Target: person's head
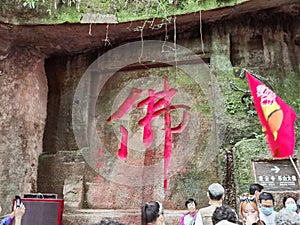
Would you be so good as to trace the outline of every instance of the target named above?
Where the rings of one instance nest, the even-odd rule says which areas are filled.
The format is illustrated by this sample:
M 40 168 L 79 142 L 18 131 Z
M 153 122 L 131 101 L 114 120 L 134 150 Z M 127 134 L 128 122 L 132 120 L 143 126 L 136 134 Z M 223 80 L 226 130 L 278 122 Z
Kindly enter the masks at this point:
M 240 201 L 239 212 L 240 218 L 242 221 L 246 221 L 247 217 L 251 217 L 256 219 L 257 221 L 259 218 L 259 212 L 257 204 L 255 200 L 255 196 L 251 195 L 253 196 L 249 195 L 251 196 L 242 196 L 240 197 Z
M 288 209 L 293 210 L 291 211 L 296 212 L 297 210 L 297 206 L 296 201 L 297 201 L 295 197 L 288 195 L 287 195 L 283 197 L 283 206 Z
M 191 213 L 192 213 L 196 212 L 196 208 L 197 204 L 195 200 L 191 198 L 187 200 L 186 199 L 185 205 L 189 211 Z
M 217 183 L 215 183 L 211 184 L 208 188 L 208 196 L 210 200 L 213 200 L 218 201 L 223 200 L 224 196 L 224 191 L 225 193 L 223 186 Z
M 126 224 L 120 223 L 119 222 L 108 218 L 105 218 L 101 220 L 100 223 L 94 224 L 92 225 L 124 225 Z
M 282 208 L 275 216 L 275 221 L 276 225 L 299 225 L 300 223 L 300 219 L 299 215 L 286 208 Z
M 274 209 L 274 198 L 272 194 L 268 192 L 262 192 L 259 196 L 259 201 L 261 204 L 261 209 L 262 213 L 263 213 L 267 216 L 272 214 Z
M 214 225 L 223 220 L 226 220 L 233 223 L 237 223 L 238 221 L 237 215 L 235 211 L 230 207 L 226 205 L 221 205 L 223 206 L 216 207 L 216 208 L 212 216 L 212 221 Z
M 142 221 L 142 225 L 146 225 L 148 223 L 153 223 L 157 225 L 163 225 L 164 223 L 164 210 L 161 203 L 157 201 L 151 201 L 151 202 L 144 204 L 141 209 Z
M 257 183 L 253 183 L 255 184 L 251 184 L 249 188 L 249 191 L 250 195 L 254 195 L 256 197 L 256 201 L 258 201 L 259 197 L 259 194 L 263 191 L 264 187 L 261 185 Z

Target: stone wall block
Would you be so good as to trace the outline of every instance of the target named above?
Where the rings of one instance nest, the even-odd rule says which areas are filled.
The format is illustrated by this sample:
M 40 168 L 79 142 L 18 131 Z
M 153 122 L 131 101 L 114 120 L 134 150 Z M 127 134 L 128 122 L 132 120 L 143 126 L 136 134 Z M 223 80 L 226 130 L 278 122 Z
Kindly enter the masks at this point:
M 83 176 L 78 176 L 74 175 L 66 178 L 64 182 L 63 193 L 65 206 L 70 208 L 74 208 L 78 209 L 82 208 L 83 198 L 84 194 L 83 185 Z
M 122 209 L 126 209 L 140 207 L 142 200 L 142 187 L 133 187 L 111 183 L 107 181 L 102 181 L 104 182 L 94 183 L 90 182 L 86 183 L 87 190 L 86 195 L 86 203 L 88 208 L 92 208 L 94 209 L 98 208 L 115 209 L 117 208 Z

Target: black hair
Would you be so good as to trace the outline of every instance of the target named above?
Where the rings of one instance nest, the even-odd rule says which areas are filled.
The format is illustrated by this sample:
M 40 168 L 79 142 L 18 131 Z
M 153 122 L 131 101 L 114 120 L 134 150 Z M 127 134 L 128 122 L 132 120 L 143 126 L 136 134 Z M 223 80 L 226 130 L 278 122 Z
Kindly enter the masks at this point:
M 268 192 L 262 192 L 259 196 L 259 200 L 261 203 L 261 200 L 272 200 L 272 201 L 274 205 L 274 198 L 272 194 Z
M 212 220 L 213 224 L 214 225 L 223 220 L 226 220 L 233 223 L 237 223 L 238 222 L 238 218 L 236 212 L 230 207 L 226 205 L 221 205 L 223 206 L 216 207 L 216 208 L 212 216 Z
M 288 198 L 290 198 L 294 199 L 294 200 L 296 204 L 297 200 L 294 196 L 288 195 L 287 195 L 283 197 L 283 206 L 286 207 L 286 204 L 285 204 Z
M 250 195 L 254 195 L 255 193 L 255 191 L 261 192 L 264 188 L 263 186 L 257 183 L 253 183 L 255 184 L 251 184 L 249 188 L 249 191 Z
M 146 225 L 146 224 L 151 222 L 155 222 L 160 215 L 163 214 L 163 209 L 161 203 L 160 203 L 157 201 L 151 201 L 151 202 L 144 204 L 141 209 L 141 217 L 142 225 Z
M 193 203 L 193 201 L 196 207 L 197 205 L 197 204 L 195 200 L 191 198 L 187 200 L 186 199 L 185 206 L 186 208 L 189 203 Z
M 92 225 L 124 225 L 126 224 L 120 223 L 119 222 L 108 218 L 105 218 L 101 220 L 100 223 L 94 224 Z
M 215 195 L 214 195 L 210 193 L 212 192 L 208 191 L 210 199 L 213 200 L 220 200 L 222 198 L 223 194 Z
M 223 197 L 223 193 L 222 195 L 212 195 L 209 191 L 208 193 L 211 200 L 218 200 L 218 201 Z

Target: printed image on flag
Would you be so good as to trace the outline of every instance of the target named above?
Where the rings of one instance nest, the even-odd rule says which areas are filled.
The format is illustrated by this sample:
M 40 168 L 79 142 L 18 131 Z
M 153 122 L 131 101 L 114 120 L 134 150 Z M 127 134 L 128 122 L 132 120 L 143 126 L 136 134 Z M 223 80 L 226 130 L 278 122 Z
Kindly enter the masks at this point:
M 246 72 L 248 82 L 253 98 L 255 107 L 262 126 L 263 131 L 265 132 L 267 141 L 272 154 L 274 158 L 286 158 L 293 155 L 294 152 L 295 140 L 294 124 L 296 119 L 296 114 L 293 109 L 280 98 L 270 89 L 264 84 L 260 81 L 254 77 L 247 71 Z

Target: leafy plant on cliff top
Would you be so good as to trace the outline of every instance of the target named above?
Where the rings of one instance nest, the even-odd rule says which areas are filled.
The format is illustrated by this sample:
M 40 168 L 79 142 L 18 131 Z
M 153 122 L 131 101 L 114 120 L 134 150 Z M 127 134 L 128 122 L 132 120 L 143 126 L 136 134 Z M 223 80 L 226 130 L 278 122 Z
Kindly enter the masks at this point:
M 19 3 L 21 2 L 25 8 L 33 9 L 39 11 L 44 11 L 44 14 L 40 12 L 40 17 L 48 18 L 50 14 L 61 14 L 60 10 L 62 6 L 66 6 L 76 8 L 78 15 L 77 17 L 73 15 L 71 18 L 80 18 L 83 13 L 91 12 L 105 14 L 113 14 L 117 16 L 119 22 L 123 22 L 130 21 L 153 18 L 166 18 L 171 16 L 195 12 L 201 10 L 208 10 L 222 7 L 235 5 L 248 0 L 113 0 L 109 1 L 99 0 L 58 0 L 54 1 L 44 0 L 15 0 L 14 2 Z M 81 19 L 69 21 L 70 17 L 64 13 L 61 13 L 65 15 L 65 19 L 61 18 L 64 16 L 57 16 L 60 20 L 55 21 L 58 23 L 65 22 L 80 22 Z M 52 21 L 50 17 L 50 21 Z

